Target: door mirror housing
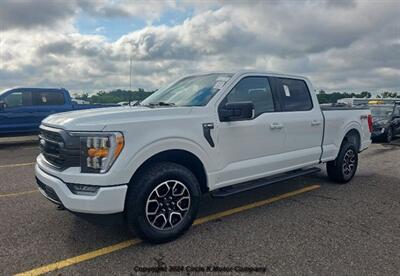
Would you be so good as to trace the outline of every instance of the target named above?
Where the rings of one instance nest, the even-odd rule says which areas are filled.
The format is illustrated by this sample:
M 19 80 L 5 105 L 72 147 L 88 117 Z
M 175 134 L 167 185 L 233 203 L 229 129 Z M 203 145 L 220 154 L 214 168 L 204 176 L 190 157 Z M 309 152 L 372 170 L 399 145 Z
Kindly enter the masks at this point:
M 251 102 L 234 102 L 232 103 L 228 103 L 223 106 L 219 110 L 219 115 L 220 119 L 222 122 L 227 121 L 232 121 L 247 120 L 253 118 L 254 114 L 254 104 Z
M 1 100 L 0 101 L 0 110 L 4 110 L 6 106 L 5 102 Z

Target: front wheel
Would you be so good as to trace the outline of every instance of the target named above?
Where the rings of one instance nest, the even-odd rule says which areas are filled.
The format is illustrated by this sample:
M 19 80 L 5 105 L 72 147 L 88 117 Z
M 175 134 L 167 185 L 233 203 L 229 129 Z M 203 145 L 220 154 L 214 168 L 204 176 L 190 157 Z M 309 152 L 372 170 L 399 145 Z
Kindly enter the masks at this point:
M 345 142 L 341 147 L 337 158 L 333 161 L 327 162 L 327 171 L 329 178 L 338 183 L 346 183 L 350 181 L 354 176 L 356 172 L 358 165 L 358 152 L 355 146 L 349 142 Z
M 192 224 L 197 214 L 201 194 L 198 181 L 191 171 L 185 167 L 175 163 L 163 162 L 148 166 L 136 179 L 129 191 L 127 198 L 126 212 L 128 225 L 129 229 L 135 232 L 143 239 L 153 243 L 163 243 L 175 239 L 184 233 Z

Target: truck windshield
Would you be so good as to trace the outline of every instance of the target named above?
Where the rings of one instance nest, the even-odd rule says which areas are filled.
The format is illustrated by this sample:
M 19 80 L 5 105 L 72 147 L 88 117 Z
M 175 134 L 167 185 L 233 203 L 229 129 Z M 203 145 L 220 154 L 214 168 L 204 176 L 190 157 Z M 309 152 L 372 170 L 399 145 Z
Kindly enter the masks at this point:
M 152 106 L 203 106 L 207 104 L 212 97 L 214 95 L 219 91 L 232 76 L 232 74 L 222 73 L 213 73 L 210 74 L 186 77 L 171 85 L 157 91 L 142 102 L 141 105 Z
M 371 106 L 370 108 L 372 116 L 374 117 L 389 118 L 391 115 L 393 111 L 393 106 Z

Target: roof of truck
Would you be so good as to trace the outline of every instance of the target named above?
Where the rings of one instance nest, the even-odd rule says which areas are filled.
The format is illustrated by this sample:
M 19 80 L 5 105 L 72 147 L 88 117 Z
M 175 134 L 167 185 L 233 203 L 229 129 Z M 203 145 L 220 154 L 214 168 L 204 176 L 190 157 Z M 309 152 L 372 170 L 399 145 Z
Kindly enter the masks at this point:
M 217 74 L 225 74 L 238 75 L 255 74 L 266 75 L 290 78 L 307 79 L 308 81 L 308 78 L 304 76 L 292 74 L 288 74 L 276 72 L 269 71 L 253 70 L 240 70 L 236 71 L 215 71 L 195 73 L 191 74 L 191 75 L 195 76 L 196 75 Z
M 67 91 L 65 88 L 52 88 L 46 87 L 48 88 L 29 87 L 14 87 L 12 88 L 6 89 L 0 92 L 0 96 L 1 95 L 4 93 L 11 91 L 17 91 L 15 90 L 22 91 L 27 91 L 25 90 L 34 91 Z

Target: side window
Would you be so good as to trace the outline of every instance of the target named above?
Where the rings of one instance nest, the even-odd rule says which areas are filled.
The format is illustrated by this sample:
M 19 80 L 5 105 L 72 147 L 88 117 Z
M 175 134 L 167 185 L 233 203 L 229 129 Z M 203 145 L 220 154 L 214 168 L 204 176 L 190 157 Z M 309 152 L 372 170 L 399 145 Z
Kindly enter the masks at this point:
M 54 91 L 55 92 L 42 92 L 36 93 L 34 100 L 34 104 L 37 105 L 63 105 L 64 103 L 64 97 L 63 93 Z
M 32 103 L 32 96 L 31 92 L 24 92 L 18 91 L 20 92 L 14 92 L 5 97 L 4 100 L 5 103 L 7 108 L 19 107 L 26 106 L 30 106 Z
M 267 112 L 274 112 L 274 103 L 272 94 L 268 78 L 264 77 L 245 77 L 231 90 L 224 100 L 222 104 L 237 102 L 242 102 L 249 101 L 253 103 L 255 108 L 255 116 Z
M 278 78 L 278 94 L 279 92 L 282 100 L 282 111 L 304 111 L 311 110 L 313 107 L 312 99 L 311 98 L 310 93 L 306 84 L 303 80 L 283 78 Z

